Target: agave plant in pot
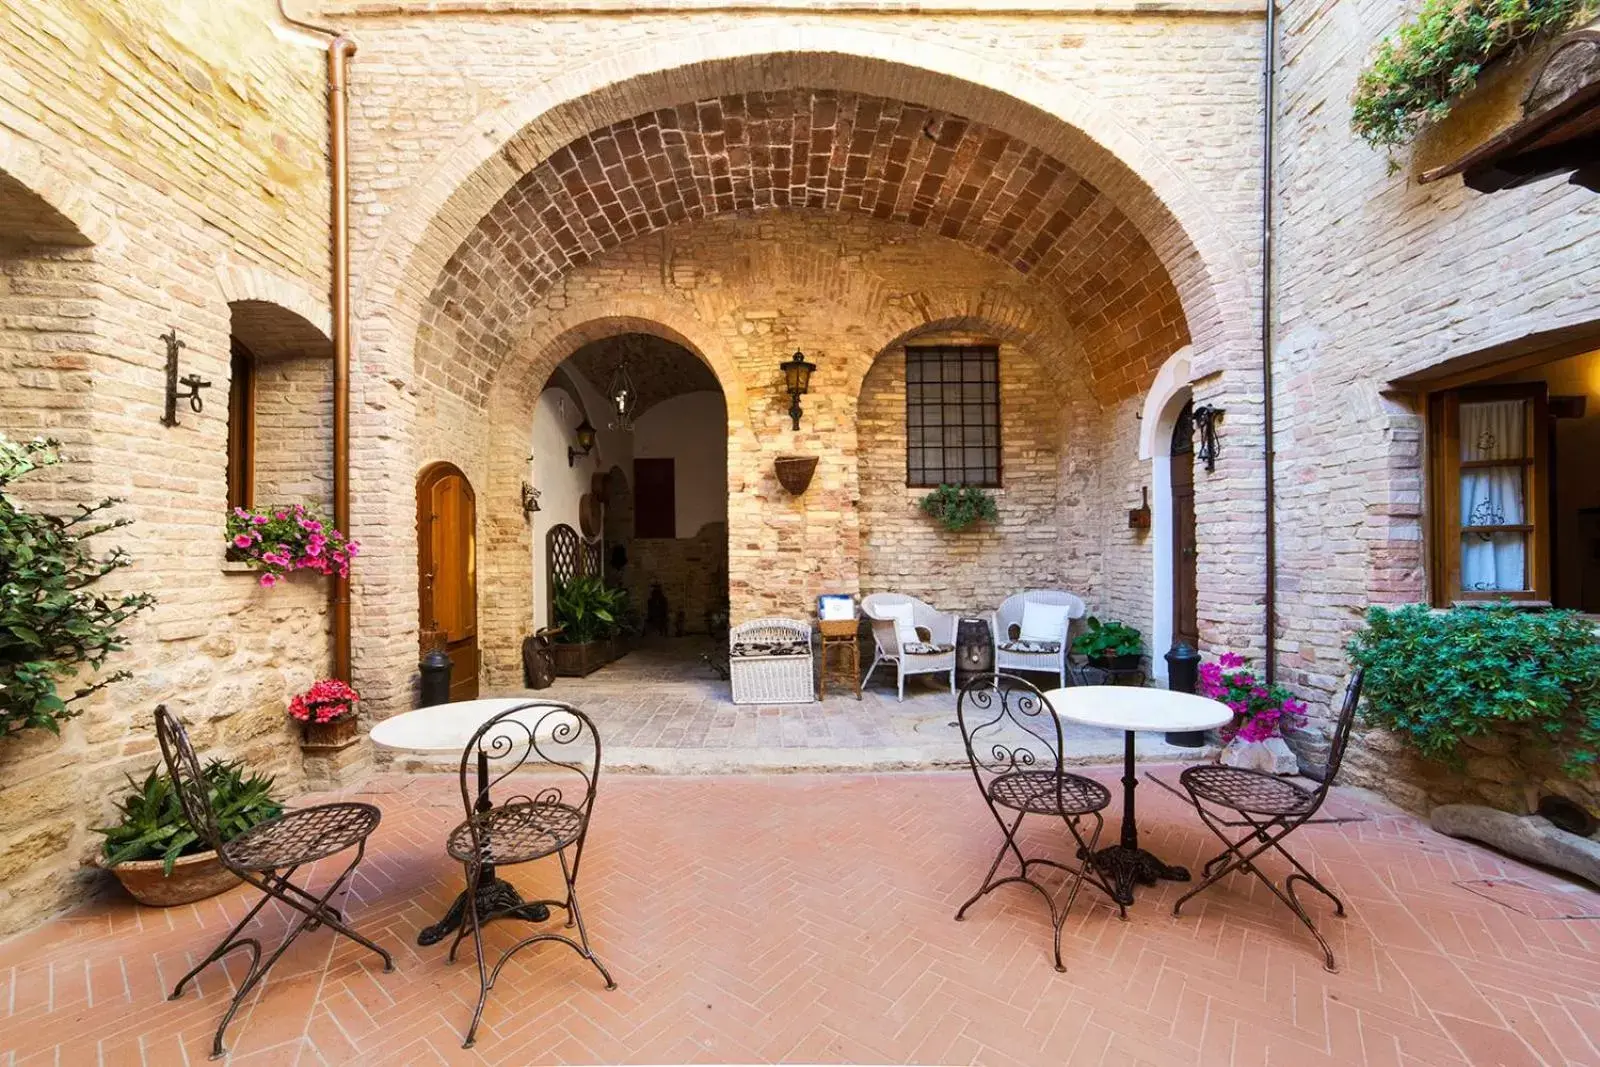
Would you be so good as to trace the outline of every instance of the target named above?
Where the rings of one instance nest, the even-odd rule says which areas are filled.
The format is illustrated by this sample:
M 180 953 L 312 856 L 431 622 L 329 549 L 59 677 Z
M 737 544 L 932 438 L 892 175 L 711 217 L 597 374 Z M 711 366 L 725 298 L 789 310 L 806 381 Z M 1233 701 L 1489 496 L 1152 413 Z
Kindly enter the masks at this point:
M 222 866 L 216 854 L 188 822 L 171 778 L 152 769 L 141 783 L 128 776 L 129 790 L 116 804 L 121 819 L 112 826 L 94 829 L 105 837 L 101 865 L 111 870 L 131 896 L 142 904 L 165 907 L 189 903 L 221 893 L 238 883 L 238 878 Z M 282 815 L 283 807 L 274 794 L 274 778 L 248 773 L 240 762 L 212 760 L 202 769 L 222 839 L 230 840 L 256 825 Z

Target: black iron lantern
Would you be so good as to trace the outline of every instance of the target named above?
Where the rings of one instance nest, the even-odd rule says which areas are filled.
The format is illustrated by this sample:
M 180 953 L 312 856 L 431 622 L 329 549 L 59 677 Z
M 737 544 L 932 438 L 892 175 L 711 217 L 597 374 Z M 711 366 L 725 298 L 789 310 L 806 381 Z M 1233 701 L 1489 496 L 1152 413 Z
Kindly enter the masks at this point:
M 614 371 L 608 391 L 608 395 L 616 416 L 616 428 L 624 432 L 631 431 L 633 427 L 633 416 L 637 401 L 637 392 L 629 371 L 629 361 L 626 356 Z
M 792 420 L 792 428 L 798 431 L 800 417 L 802 413 L 800 397 L 808 393 L 811 374 L 816 370 L 816 366 L 805 360 L 803 353 L 797 350 L 789 360 L 779 364 L 784 375 L 786 389 L 792 401 L 788 412 Z
M 1210 405 L 1200 405 L 1193 408 L 1191 418 L 1199 440 L 1195 455 L 1204 465 L 1207 472 L 1213 472 L 1220 449 L 1214 424 L 1223 417 L 1223 409 Z
M 575 429 L 575 435 L 577 442 L 577 448 L 569 447 L 568 451 L 569 461 L 569 467 L 575 466 L 576 458 L 590 456 L 596 442 L 596 430 L 585 417 Z

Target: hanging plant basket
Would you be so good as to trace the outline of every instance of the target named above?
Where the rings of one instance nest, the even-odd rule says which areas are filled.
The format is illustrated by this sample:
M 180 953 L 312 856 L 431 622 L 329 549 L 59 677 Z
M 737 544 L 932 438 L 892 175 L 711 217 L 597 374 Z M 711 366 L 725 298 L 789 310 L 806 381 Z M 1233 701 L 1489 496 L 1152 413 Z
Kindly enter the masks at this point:
M 774 460 L 775 472 L 780 483 L 791 495 L 799 495 L 805 492 L 811 482 L 819 457 L 811 456 L 781 456 Z
M 357 719 L 353 714 L 344 718 L 325 723 L 301 722 L 301 747 L 305 750 L 338 750 L 354 743 L 357 739 Z
M 919 505 L 922 511 L 939 522 L 949 532 L 960 532 L 980 521 L 997 521 L 998 511 L 993 495 L 978 487 L 941 485 L 922 498 Z

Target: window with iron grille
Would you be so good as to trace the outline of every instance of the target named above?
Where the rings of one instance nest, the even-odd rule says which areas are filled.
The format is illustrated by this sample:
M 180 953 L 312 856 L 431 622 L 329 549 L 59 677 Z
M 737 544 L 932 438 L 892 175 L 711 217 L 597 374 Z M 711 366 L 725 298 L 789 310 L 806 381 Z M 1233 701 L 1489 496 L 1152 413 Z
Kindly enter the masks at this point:
M 997 346 L 908 346 L 906 350 L 907 484 L 911 487 L 932 487 L 944 484 L 998 488 L 1001 484 L 1000 419 Z

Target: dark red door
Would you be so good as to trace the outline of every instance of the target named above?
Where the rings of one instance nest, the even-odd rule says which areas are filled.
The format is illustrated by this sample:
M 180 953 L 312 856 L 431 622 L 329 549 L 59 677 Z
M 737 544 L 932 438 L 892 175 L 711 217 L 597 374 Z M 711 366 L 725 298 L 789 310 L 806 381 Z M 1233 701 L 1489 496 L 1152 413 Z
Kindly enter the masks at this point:
M 635 458 L 634 463 L 634 531 L 637 538 L 676 538 L 675 509 L 675 471 L 673 458 Z

